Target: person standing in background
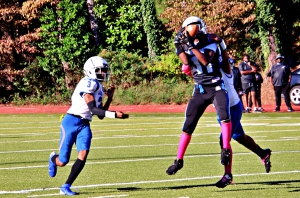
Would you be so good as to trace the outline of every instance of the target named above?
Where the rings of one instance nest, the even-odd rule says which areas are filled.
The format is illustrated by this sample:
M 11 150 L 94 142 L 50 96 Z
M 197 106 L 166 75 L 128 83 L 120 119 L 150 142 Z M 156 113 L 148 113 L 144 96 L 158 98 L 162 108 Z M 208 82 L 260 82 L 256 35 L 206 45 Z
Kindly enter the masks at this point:
M 285 95 L 284 96 L 285 102 L 288 109 L 287 111 L 290 112 L 294 111 L 291 105 L 290 99 L 289 96 L 289 88 L 290 84 L 291 72 L 289 66 L 288 66 L 283 63 L 285 57 L 280 54 L 279 53 L 276 57 L 276 64 L 272 66 L 267 76 L 270 77 L 274 88 L 275 96 L 276 108 L 275 106 L 274 112 L 280 111 L 281 101 L 281 94 Z
M 255 74 L 255 78 L 256 82 L 255 84 L 256 88 L 256 92 L 255 97 L 257 104 L 258 107 L 255 107 L 253 112 L 258 113 L 264 112 L 263 111 L 264 109 L 262 108 L 261 97 L 261 85 L 263 82 L 263 78 L 261 74 L 260 75 L 261 68 L 255 63 L 251 63 L 258 68 L 257 69 L 257 70 Z M 252 99 L 250 96 L 250 100 L 249 102 L 250 108 L 251 108 L 253 104 Z
M 230 63 L 231 70 L 233 74 L 233 84 L 236 91 L 239 97 L 243 107 L 243 109 L 245 109 L 244 106 L 242 99 L 243 94 L 244 94 L 242 86 L 241 78 L 241 74 L 239 69 L 236 67 L 235 66 L 236 60 L 234 58 L 230 58 L 228 59 L 229 61 L 229 65 Z
M 253 65 L 251 65 L 251 63 L 249 59 L 249 55 L 245 54 L 243 57 L 243 63 L 242 61 L 239 65 L 239 69 L 242 76 L 241 77 L 242 85 L 244 93 L 244 97 L 246 105 L 245 111 L 246 113 L 250 113 L 251 110 L 249 102 L 249 92 L 251 97 L 254 104 L 254 108 L 258 107 L 257 106 L 257 103 L 255 99 L 256 95 L 256 89 L 255 82 L 256 84 L 255 75 L 257 68 Z

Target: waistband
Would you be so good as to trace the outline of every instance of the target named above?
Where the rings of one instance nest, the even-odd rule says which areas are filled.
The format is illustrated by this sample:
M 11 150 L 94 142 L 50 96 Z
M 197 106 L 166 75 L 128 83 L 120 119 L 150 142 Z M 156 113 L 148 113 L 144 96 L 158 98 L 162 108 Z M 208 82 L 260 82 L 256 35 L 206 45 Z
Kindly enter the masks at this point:
M 84 118 L 79 115 L 78 115 L 67 113 L 67 114 L 77 118 L 79 118 L 85 121 L 91 121 L 89 120 Z

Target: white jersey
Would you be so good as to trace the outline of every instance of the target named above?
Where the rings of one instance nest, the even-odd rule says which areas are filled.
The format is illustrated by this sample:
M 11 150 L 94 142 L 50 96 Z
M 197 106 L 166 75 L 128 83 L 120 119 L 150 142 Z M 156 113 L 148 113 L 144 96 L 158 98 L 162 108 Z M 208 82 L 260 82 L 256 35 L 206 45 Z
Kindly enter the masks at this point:
M 72 102 L 71 106 L 67 113 L 80 116 L 85 119 L 92 120 L 92 114 L 89 109 L 84 99 L 84 95 L 87 94 L 93 94 L 96 103 L 96 107 L 98 107 L 98 108 L 102 106 L 102 99 L 104 96 L 104 90 L 102 84 L 100 83 L 95 79 L 94 79 L 87 77 L 83 77 L 77 85 L 71 98 Z
M 228 95 L 230 103 L 230 107 L 231 107 L 239 103 L 240 101 L 240 99 L 234 87 L 233 82 L 233 75 L 231 70 L 231 74 L 229 74 L 225 73 L 221 68 L 220 70 L 222 74 L 222 81 L 223 79 L 227 92 L 228 90 Z

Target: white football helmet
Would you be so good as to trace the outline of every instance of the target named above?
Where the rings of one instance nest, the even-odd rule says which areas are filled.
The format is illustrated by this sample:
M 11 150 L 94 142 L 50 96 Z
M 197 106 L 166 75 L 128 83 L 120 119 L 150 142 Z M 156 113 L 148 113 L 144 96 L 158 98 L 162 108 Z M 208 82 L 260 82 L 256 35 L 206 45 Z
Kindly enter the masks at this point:
M 84 65 L 84 71 L 85 75 L 91 78 L 96 79 L 101 82 L 108 81 L 110 76 L 110 68 L 106 60 L 101 57 L 97 56 L 93 56 L 86 61 Z
M 189 17 L 183 22 L 182 27 L 185 27 L 192 24 L 199 24 L 199 32 L 205 34 L 207 34 L 207 30 L 206 25 L 202 19 L 198 17 L 194 16 L 190 16 L 192 17 Z

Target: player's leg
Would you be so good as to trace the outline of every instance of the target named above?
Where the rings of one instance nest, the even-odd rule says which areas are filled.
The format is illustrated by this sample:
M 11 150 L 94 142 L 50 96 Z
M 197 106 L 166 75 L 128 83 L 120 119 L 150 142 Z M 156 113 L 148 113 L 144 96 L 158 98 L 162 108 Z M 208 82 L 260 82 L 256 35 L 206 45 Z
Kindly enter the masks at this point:
M 224 90 L 221 90 L 216 92 L 215 97 L 213 102 L 216 108 L 217 112 L 218 115 L 221 122 L 221 131 L 222 138 L 220 139 L 221 143 L 221 164 L 224 165 L 224 174 L 222 178 L 216 184 L 217 187 L 222 188 L 226 187 L 228 184 L 232 183 L 232 159 L 233 155 L 231 145 L 230 145 L 232 126 L 232 122 L 230 119 L 229 100 L 227 94 Z
M 89 124 L 89 122 L 85 120 L 80 121 L 82 122 L 81 130 L 78 134 L 76 140 L 76 145 L 78 153 L 78 154 L 77 158 L 75 162 L 72 166 L 71 171 L 65 183 L 61 188 L 61 194 L 70 195 L 75 195 L 76 193 L 71 191 L 70 187 L 76 179 L 84 167 L 86 162 L 87 157 L 90 149 L 92 134 Z
M 61 124 L 60 129 L 59 154 L 59 155 L 54 152 L 51 153 L 49 158 L 48 171 L 50 177 L 55 177 L 57 170 L 57 166 L 64 167 L 69 161 L 72 149 L 72 147 L 76 139 L 76 134 L 77 126 L 73 123 L 77 123 L 79 118 L 77 118 L 68 114 L 64 116 L 64 117 Z
M 221 121 L 221 129 L 222 133 L 223 147 L 221 157 L 221 164 L 225 165 L 229 165 L 230 161 L 231 146 L 230 143 L 231 137 L 232 123 L 230 119 L 229 100 L 228 96 L 225 90 L 220 90 L 215 92 L 215 95 L 213 100 L 213 104 L 214 104 L 218 114 Z
M 244 131 L 240 121 L 242 116 L 242 111 L 243 107 L 242 106 L 239 102 L 238 104 L 230 108 L 232 124 L 232 138 L 250 150 L 258 155 L 261 159 L 265 167 L 267 174 L 270 170 L 271 166 L 270 158 L 271 154 L 271 150 L 269 149 L 261 149 L 261 148 L 250 136 L 246 135 Z
M 183 161 L 184 155 L 189 144 L 193 133 L 197 125 L 199 119 L 202 115 L 209 104 L 210 103 L 205 103 L 204 96 L 204 94 L 200 94 L 198 89 L 195 89 L 192 98 L 190 99 L 185 112 L 185 121 L 183 125 L 182 132 L 179 143 L 178 147 L 177 156 L 173 163 L 166 171 L 167 175 L 172 175 L 174 174 L 183 167 Z

